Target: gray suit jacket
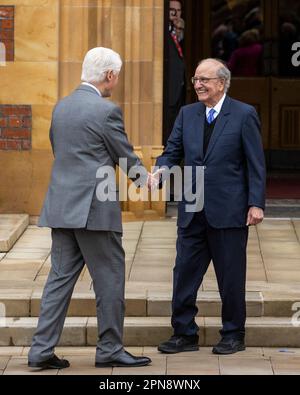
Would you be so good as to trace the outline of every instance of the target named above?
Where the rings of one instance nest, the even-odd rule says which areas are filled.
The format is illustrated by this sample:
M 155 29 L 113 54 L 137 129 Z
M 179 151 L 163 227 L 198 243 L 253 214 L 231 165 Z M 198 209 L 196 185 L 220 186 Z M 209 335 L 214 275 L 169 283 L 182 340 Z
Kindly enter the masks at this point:
M 121 158 L 127 158 L 129 169 L 134 166 L 142 165 L 128 140 L 125 132 L 121 109 L 113 103 L 99 96 L 93 88 L 81 84 L 71 95 L 61 100 L 56 106 L 53 112 L 52 122 L 50 132 L 50 138 L 55 159 L 52 171 L 51 180 L 38 226 L 54 228 L 85 228 L 91 230 L 98 230 L 122 232 L 121 210 L 119 201 L 110 201 L 100 202 L 96 196 L 96 189 L 99 182 L 96 178 L 97 170 L 103 166 L 110 166 L 115 168 Z M 114 181 L 113 189 L 117 187 Z

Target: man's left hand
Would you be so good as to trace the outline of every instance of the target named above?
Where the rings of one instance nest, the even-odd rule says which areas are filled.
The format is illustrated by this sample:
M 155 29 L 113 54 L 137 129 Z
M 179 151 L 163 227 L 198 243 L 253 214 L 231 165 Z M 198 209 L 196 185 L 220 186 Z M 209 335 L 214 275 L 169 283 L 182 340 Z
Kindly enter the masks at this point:
M 247 222 L 246 226 L 256 225 L 262 222 L 264 218 L 264 212 L 261 208 L 255 207 L 250 207 L 249 212 L 248 210 Z

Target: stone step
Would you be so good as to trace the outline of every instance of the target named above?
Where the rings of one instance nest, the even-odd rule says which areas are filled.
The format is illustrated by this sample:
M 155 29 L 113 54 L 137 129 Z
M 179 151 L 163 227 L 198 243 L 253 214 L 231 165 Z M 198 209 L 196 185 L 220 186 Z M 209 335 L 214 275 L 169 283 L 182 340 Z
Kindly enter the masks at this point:
M 300 218 L 300 200 L 298 199 L 267 199 L 266 203 L 265 216 L 267 218 Z
M 293 312 L 300 300 L 300 291 L 296 292 L 278 291 L 265 290 L 261 292 L 257 291 L 247 291 L 246 296 L 248 317 L 283 317 L 292 316 Z M 171 288 L 167 289 L 136 289 L 130 286 L 125 295 L 127 317 L 166 317 L 171 316 L 171 302 L 172 292 Z M 4 289 L 0 290 L 0 316 L 13 317 L 39 317 L 42 289 L 33 290 L 20 288 L 15 290 L 9 289 Z M 68 312 L 68 317 L 96 317 L 96 308 L 94 292 L 91 290 L 76 290 L 73 295 Z M 197 300 L 198 314 L 204 317 L 219 317 L 221 313 L 221 303 L 218 291 L 199 291 Z
M 266 203 L 265 214 L 265 219 L 278 218 L 293 218 L 300 219 L 300 199 L 267 199 Z M 178 212 L 178 202 L 170 202 L 167 204 L 167 208 L 166 217 L 169 218 L 177 218 Z
M 25 214 L 0 214 L 0 252 L 8 252 L 23 233 L 29 225 L 29 215 Z
M 294 325 L 290 317 L 251 317 L 247 319 L 246 328 L 246 344 L 250 347 L 300 347 L 299 327 Z M 125 317 L 124 336 L 124 342 L 125 346 L 156 346 L 161 342 L 169 338 L 172 333 L 169 317 Z M 97 322 L 95 317 L 70 317 L 66 319 L 62 336 L 59 343 L 60 346 L 95 346 L 97 338 Z M 31 317 L 25 317 L 23 318 L 7 318 L 0 327 L 0 346 L 29 346 L 39 318 Z M 202 346 L 211 346 L 217 343 L 220 337 L 219 332 L 221 326 L 220 319 L 215 317 L 198 317 L 197 322 L 199 328 L 199 344 Z

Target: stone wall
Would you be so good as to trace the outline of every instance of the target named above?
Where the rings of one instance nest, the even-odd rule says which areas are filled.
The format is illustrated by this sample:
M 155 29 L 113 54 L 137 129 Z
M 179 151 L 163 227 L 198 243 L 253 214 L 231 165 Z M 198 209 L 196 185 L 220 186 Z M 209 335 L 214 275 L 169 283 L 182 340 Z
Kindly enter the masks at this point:
M 150 153 L 150 158 L 145 158 L 148 164 L 153 160 L 151 152 L 160 152 L 162 137 L 163 55 L 163 0 L 0 0 L 0 7 L 13 10 L 13 58 L 7 58 L 5 64 L 0 63 L 0 106 L 17 110 L 9 119 L 0 114 L 0 126 L 14 121 L 15 136 L 9 131 L 9 139 L 14 142 L 15 150 L 10 150 L 7 143 L 0 145 L 0 168 L 6 170 L 0 172 L 0 212 L 26 212 L 33 216 L 39 214 L 48 183 L 53 159 L 49 141 L 49 128 L 53 106 L 58 99 L 70 93 L 80 82 L 81 65 L 85 52 L 95 46 L 108 46 L 119 52 L 124 60 L 124 66 L 118 87 L 112 99 L 118 103 L 123 109 L 127 134 L 141 156 L 145 152 Z M 18 129 L 24 122 L 17 109 L 31 107 L 32 122 L 25 137 L 20 139 L 22 132 Z M 129 210 L 135 211 L 134 204 Z M 4 30 L 1 24 L 0 34 Z
M 19 150 L 30 150 L 31 148 L 32 117 L 32 111 L 30 105 L 23 106 L 17 105 L 0 105 L 0 150 Z
M 4 59 L 0 59 L 0 61 L 4 60 L 9 61 L 14 61 L 14 6 L 0 6 L 0 41 L 4 46 L 5 50 L 5 54 Z

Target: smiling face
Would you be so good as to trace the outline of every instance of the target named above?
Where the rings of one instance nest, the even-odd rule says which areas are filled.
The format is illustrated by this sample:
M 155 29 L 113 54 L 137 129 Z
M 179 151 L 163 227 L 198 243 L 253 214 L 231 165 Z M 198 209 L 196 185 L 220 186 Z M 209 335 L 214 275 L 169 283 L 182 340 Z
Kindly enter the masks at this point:
M 197 68 L 195 74 L 196 79 L 194 86 L 196 92 L 198 97 L 198 100 L 205 104 L 208 107 L 213 107 L 220 101 L 223 96 L 225 92 L 225 81 L 219 78 L 217 74 L 218 70 L 224 65 L 216 61 L 208 60 L 202 62 Z M 203 80 L 196 80 L 199 78 Z

